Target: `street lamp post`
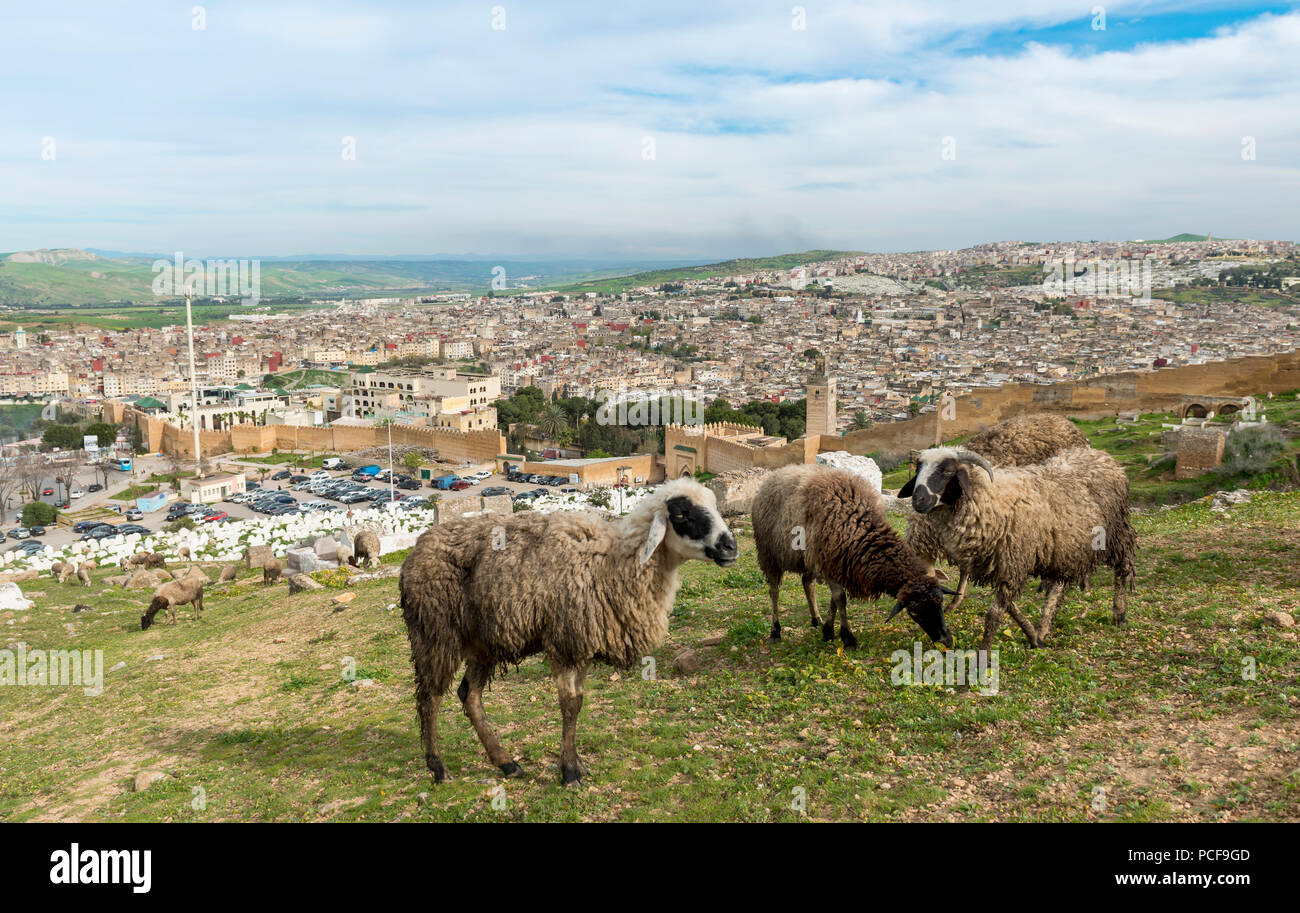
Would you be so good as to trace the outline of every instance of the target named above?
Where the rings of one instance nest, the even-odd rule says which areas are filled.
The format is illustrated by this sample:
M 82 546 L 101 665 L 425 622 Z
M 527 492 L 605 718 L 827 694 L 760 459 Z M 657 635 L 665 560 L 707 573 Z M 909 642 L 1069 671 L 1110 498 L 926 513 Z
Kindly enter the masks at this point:
M 195 474 L 197 479 L 202 477 L 198 406 L 197 383 L 195 361 L 191 298 L 191 292 L 187 286 L 185 299 L 186 305 L 186 319 L 188 346 L 188 355 L 190 375 L 192 400 L 191 409 L 191 419 L 193 430 L 193 440 L 195 459 Z

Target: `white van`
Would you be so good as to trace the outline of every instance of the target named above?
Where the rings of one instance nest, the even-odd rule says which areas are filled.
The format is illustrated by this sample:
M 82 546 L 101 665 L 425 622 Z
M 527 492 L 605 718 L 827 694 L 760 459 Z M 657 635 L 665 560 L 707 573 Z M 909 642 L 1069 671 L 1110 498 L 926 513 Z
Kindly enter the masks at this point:
M 334 470 L 342 467 L 344 461 L 340 458 L 327 458 L 322 461 L 322 468 L 328 470 Z

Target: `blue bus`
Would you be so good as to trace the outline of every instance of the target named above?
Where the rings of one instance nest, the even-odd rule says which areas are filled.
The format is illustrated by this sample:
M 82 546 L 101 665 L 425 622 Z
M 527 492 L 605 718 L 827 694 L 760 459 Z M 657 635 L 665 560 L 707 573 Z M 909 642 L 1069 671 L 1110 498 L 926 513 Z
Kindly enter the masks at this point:
M 130 457 L 112 457 L 109 462 L 111 467 L 120 471 L 127 472 L 131 470 L 132 466 L 132 462 Z

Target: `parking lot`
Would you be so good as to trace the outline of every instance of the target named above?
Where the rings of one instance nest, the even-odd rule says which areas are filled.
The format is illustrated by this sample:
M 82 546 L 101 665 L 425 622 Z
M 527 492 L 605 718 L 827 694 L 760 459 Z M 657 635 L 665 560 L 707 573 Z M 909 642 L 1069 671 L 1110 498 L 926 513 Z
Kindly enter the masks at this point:
M 93 493 L 86 490 L 99 480 L 88 466 L 73 484 L 85 492 L 82 497 L 71 502 L 71 511 L 78 511 L 90 507 L 103 507 L 120 513 L 121 519 L 107 520 L 115 525 L 134 523 L 156 533 L 175 515 L 176 495 L 170 491 L 166 508 L 143 514 L 138 520 L 126 514 L 135 507 L 135 501 L 112 498 L 137 479 L 165 471 L 165 461 L 153 455 L 136 457 L 135 474 L 109 472 L 107 488 Z M 316 470 L 297 471 L 279 470 L 268 474 L 258 489 L 250 489 L 250 494 L 282 495 L 293 499 L 292 505 L 300 509 L 305 505 L 337 512 L 342 515 L 386 504 L 390 488 L 387 481 L 356 482 L 352 489 L 379 498 L 345 503 L 324 493 L 304 489 L 293 478 L 319 473 L 330 481 L 351 480 L 355 468 L 334 471 Z M 457 501 L 478 497 L 486 492 L 509 493 L 512 497 L 535 490 L 557 493 L 562 489 L 575 490 L 567 483 L 548 485 L 520 480 L 510 480 L 500 473 L 494 472 L 459 490 L 439 490 L 422 481 L 418 488 L 392 486 L 392 493 L 406 500 L 417 496 L 431 502 L 436 498 L 442 505 L 453 509 Z M 254 509 L 251 497 L 240 502 L 226 500 L 190 514 L 197 525 L 207 522 L 233 522 L 263 516 L 274 516 Z M 81 538 L 85 533 L 66 526 L 49 527 L 36 541 L 58 548 Z M 54 503 L 65 495 L 63 488 L 52 477 L 40 487 L 52 489 L 52 495 L 42 495 L 41 500 Z M 265 465 L 233 461 L 239 468 L 247 470 L 251 485 Z M 3 551 L 18 549 L 27 541 L 6 536 Z M 6 532 L 20 526 L 16 511 L 10 510 L 4 528 Z M 399 479 L 405 474 L 399 467 L 395 473 Z M 205 512 L 215 519 L 204 519 Z

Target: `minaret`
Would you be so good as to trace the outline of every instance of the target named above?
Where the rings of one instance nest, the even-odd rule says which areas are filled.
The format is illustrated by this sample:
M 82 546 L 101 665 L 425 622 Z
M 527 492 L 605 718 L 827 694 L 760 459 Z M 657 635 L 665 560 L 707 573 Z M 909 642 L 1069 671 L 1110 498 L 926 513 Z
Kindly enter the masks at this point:
M 806 436 L 823 435 L 835 435 L 837 410 L 836 381 L 828 372 L 825 356 L 819 355 L 816 360 L 816 373 L 809 377 L 806 383 Z
M 16 329 L 13 335 L 14 343 L 16 349 L 25 349 L 27 344 L 26 332 L 20 325 Z

